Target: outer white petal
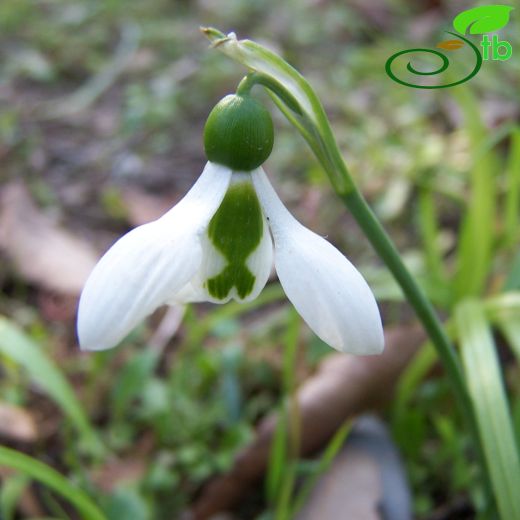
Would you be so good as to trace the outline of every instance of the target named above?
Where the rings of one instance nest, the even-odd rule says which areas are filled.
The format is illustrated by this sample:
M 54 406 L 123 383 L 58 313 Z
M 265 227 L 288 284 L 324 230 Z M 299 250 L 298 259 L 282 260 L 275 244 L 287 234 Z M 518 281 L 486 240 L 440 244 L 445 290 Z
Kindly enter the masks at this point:
M 219 274 L 227 266 L 227 261 L 212 243 L 205 232 L 201 237 L 202 251 L 202 260 L 200 268 L 193 278 L 169 300 L 173 303 L 182 303 L 206 301 L 214 303 L 225 303 L 232 299 L 242 302 L 254 300 L 265 286 L 269 277 L 273 263 L 273 246 L 267 221 L 264 214 L 262 214 L 263 226 L 263 233 L 259 244 L 246 260 L 246 265 L 255 277 L 254 285 L 251 293 L 242 299 L 238 295 L 235 287 L 232 288 L 228 296 L 222 300 L 215 298 L 210 294 L 205 286 L 207 280 Z M 251 182 L 250 173 L 234 172 L 230 183 Z
M 202 255 L 200 237 L 224 196 L 231 176 L 230 169 L 208 163 L 199 179 L 182 200 L 162 217 L 154 222 L 136 228 L 117 241 L 100 260 L 89 277 L 81 295 L 78 312 L 78 335 L 82 350 L 101 350 L 115 346 L 140 321 L 151 313 L 189 281 L 199 267 Z
M 275 267 L 281 283 L 289 299 L 313 331 L 325 342 L 340 351 L 356 354 L 378 354 L 383 350 L 384 342 L 382 325 L 378 307 L 371 291 L 364 279 L 351 263 L 329 242 L 301 225 L 287 210 L 276 194 L 262 169 L 253 171 L 253 182 L 262 205 L 270 223 L 275 245 Z

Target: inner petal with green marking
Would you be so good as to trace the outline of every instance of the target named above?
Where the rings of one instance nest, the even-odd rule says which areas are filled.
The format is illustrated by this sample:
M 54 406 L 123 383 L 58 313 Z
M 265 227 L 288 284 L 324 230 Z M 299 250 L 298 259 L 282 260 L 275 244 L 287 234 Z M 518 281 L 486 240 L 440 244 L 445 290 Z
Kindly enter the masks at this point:
M 218 272 L 206 278 L 204 286 L 210 295 L 217 300 L 222 301 L 234 297 L 243 301 L 256 292 L 257 278 L 256 268 L 258 264 L 272 261 L 272 246 L 263 214 L 249 174 L 241 173 L 234 174 L 227 192 L 219 208 L 209 223 L 207 234 L 210 243 L 218 252 L 222 256 Z M 261 282 L 263 287 L 266 281 L 265 266 L 259 270 L 263 271 Z M 263 257 L 254 261 L 256 256 Z

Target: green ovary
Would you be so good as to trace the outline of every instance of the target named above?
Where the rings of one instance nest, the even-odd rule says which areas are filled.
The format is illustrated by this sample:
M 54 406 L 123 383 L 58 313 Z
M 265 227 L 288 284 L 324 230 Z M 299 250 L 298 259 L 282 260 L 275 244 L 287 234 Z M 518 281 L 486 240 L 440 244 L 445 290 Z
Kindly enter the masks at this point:
M 245 298 L 252 292 L 256 278 L 246 265 L 246 261 L 250 255 L 258 246 L 262 238 L 263 222 L 260 205 L 253 187 L 249 181 L 235 183 L 230 186 L 219 208 L 209 223 L 208 236 L 211 242 L 227 261 L 226 265 L 219 274 L 207 280 L 206 286 L 211 296 L 221 300 L 225 299 L 229 294 L 232 288 L 236 287 L 236 292 L 241 299 Z

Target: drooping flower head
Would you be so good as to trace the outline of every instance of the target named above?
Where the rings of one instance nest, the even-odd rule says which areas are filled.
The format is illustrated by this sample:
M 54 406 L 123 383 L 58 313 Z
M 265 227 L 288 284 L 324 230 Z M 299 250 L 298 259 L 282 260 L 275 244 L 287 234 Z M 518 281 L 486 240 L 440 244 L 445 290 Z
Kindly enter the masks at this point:
M 279 280 L 289 299 L 312 330 L 324 341 L 340 351 L 358 354 L 379 354 L 383 348 L 382 324 L 373 294 L 360 273 L 332 244 L 303 226 L 287 210 L 275 192 L 262 168 L 273 148 L 273 125 L 268 111 L 249 95 L 228 95 L 217 104 L 208 117 L 204 132 L 204 145 L 208 162 L 200 177 L 183 199 L 158 220 L 134 229 L 116 242 L 99 261 L 87 281 L 81 296 L 78 314 L 78 334 L 81 348 L 88 350 L 102 350 L 116 345 L 142 320 L 161 305 L 202 301 L 224 303 L 232 299 L 243 302 L 255 299 L 267 282 L 274 261 Z

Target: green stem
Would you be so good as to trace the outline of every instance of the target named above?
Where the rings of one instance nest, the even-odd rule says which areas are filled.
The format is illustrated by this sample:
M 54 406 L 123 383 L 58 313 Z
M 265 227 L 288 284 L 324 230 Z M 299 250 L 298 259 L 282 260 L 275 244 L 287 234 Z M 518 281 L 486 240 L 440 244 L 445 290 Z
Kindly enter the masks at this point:
M 486 470 L 487 466 L 473 405 L 467 389 L 465 378 L 459 358 L 440 321 L 432 305 L 420 287 L 416 282 L 404 264 L 395 246 L 360 192 L 356 189 L 344 194 L 338 194 L 352 214 L 367 238 L 393 275 L 400 286 L 408 302 L 412 306 L 430 338 L 445 369 L 459 405 L 474 440 L 480 464 L 483 470 L 484 485 L 490 490 L 489 474 Z
M 344 195 L 339 194 L 343 201 L 350 211 L 374 248 L 398 282 L 409 303 L 413 307 L 437 350 L 440 357 L 444 364 L 450 378 L 453 382 L 462 405 L 467 406 L 468 398 L 461 366 L 455 351 L 442 326 L 431 304 L 404 264 L 397 250 L 391 240 L 359 191 L 356 189 Z
M 236 90 L 237 95 L 245 96 L 249 95 L 252 88 L 256 85 L 262 85 L 266 88 L 275 93 L 292 111 L 301 116 L 302 112 L 298 102 L 287 90 L 267 76 L 256 72 L 253 72 L 246 75 L 240 82 Z

